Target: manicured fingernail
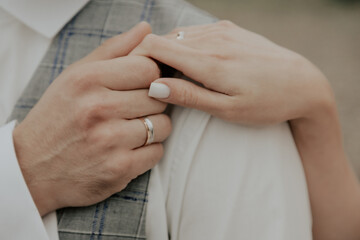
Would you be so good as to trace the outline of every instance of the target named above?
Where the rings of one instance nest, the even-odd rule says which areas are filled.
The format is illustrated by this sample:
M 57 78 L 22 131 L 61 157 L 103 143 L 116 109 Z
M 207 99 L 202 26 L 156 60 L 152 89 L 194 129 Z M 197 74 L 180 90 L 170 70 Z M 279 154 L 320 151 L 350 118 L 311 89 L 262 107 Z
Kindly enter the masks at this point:
M 165 98 L 169 97 L 170 93 L 170 89 L 167 85 L 160 83 L 151 83 L 149 91 L 148 96 L 156 98 Z

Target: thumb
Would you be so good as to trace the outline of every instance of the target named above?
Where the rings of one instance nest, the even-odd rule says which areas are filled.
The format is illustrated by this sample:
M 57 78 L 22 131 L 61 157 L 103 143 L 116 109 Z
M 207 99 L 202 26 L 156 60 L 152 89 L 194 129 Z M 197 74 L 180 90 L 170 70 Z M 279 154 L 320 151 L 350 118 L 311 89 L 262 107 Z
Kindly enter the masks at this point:
M 145 36 L 151 33 L 151 26 L 145 22 L 141 22 L 135 26 L 127 32 L 124 33 L 111 38 L 102 43 L 101 45 L 87 56 L 80 61 L 81 63 L 111 59 L 128 55 L 135 47 L 141 43 Z
M 224 108 L 229 102 L 230 96 L 201 87 L 190 82 L 182 79 L 174 78 L 162 78 L 153 82 L 150 87 L 148 95 L 159 100 L 160 101 L 177 105 L 190 108 L 193 108 L 207 112 L 211 114 L 219 116 Z

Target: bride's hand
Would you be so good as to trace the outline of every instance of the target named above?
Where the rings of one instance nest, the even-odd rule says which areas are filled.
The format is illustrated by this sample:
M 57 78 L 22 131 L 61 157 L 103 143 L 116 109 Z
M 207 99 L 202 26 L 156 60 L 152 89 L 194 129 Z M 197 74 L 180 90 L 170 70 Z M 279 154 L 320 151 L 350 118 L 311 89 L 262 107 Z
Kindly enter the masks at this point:
M 179 28 L 165 36 L 149 35 L 143 41 L 131 54 L 148 56 L 174 68 L 182 72 L 187 76 L 202 84 L 203 88 L 185 80 L 172 78 L 160 78 L 153 83 L 149 94 L 164 102 L 170 103 L 202 110 L 229 121 L 250 124 L 272 124 L 294 119 L 307 118 L 322 111 L 331 109 L 334 105 L 333 94 L 326 79 L 320 71 L 306 59 L 299 55 L 276 44 L 261 36 L 243 29 L 228 21 L 221 21 L 214 24 Z M 177 33 L 184 32 L 184 39 L 177 39 Z
M 321 72 L 302 56 L 283 48 L 260 36 L 245 30 L 228 21 L 223 21 L 218 23 L 209 25 L 180 28 L 165 36 L 148 35 L 132 53 L 148 56 L 181 71 L 186 75 L 204 86 L 200 87 L 184 80 L 171 78 L 163 78 L 157 79 L 150 89 L 148 94 L 162 101 L 203 110 L 224 119 L 239 123 L 258 124 L 271 124 L 289 120 L 296 145 L 301 157 L 306 175 L 312 210 L 314 239 L 359 239 L 360 205 L 360 190 L 356 176 L 352 172 L 345 155 L 342 143 L 342 135 L 332 92 L 326 79 Z M 178 32 L 185 32 L 183 40 L 176 39 Z

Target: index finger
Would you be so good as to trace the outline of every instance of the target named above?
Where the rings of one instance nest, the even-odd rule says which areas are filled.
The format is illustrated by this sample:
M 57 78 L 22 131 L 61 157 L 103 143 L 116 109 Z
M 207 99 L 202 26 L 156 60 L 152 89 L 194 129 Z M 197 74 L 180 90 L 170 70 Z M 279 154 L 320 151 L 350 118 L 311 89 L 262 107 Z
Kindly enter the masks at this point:
M 148 34 L 145 38 L 141 44 L 132 51 L 129 55 L 134 55 L 145 56 L 153 58 L 182 72 L 187 76 L 201 83 L 205 84 L 206 79 L 206 72 L 204 72 L 205 67 L 211 67 L 212 65 L 211 59 L 207 57 L 206 53 L 200 50 L 191 48 L 172 40 L 167 39 L 153 34 Z
M 88 55 L 79 61 L 77 63 L 83 63 L 102 60 L 111 59 L 118 57 L 125 56 L 129 54 L 144 38 L 146 35 L 151 33 L 151 27 L 148 23 L 144 22 L 140 22 L 135 26 L 127 32 L 120 34 L 108 39 L 104 42 L 97 48 Z
M 107 88 L 113 90 L 126 90 L 143 89 L 148 88 L 152 82 L 160 77 L 160 71 L 158 65 L 152 60 L 146 57 L 140 56 L 128 56 L 94 63 L 94 69 L 95 67 L 94 73 L 98 83 Z

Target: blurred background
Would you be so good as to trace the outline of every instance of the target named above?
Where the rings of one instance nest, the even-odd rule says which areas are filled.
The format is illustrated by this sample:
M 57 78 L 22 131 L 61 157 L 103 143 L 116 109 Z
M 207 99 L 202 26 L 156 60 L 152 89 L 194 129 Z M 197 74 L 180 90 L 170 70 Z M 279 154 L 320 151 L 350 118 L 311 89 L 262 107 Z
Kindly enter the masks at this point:
M 211 13 L 221 19 L 228 19 L 242 27 L 265 36 L 280 45 L 284 46 L 301 54 L 309 59 L 325 73 L 333 87 L 336 97 L 344 135 L 345 148 L 349 158 L 360 179 L 360 0 L 354 0 L 187 0 L 191 3 Z

